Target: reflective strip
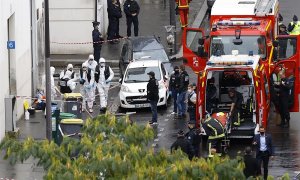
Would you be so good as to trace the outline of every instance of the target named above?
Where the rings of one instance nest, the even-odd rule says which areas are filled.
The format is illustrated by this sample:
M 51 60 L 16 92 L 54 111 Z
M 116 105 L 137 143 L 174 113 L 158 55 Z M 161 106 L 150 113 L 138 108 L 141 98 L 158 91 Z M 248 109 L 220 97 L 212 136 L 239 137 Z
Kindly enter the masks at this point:
M 290 35 L 300 35 L 300 22 L 298 21 L 294 28 L 290 33 Z M 291 26 L 292 25 L 295 23 L 291 22 Z
M 208 139 L 211 139 L 209 140 L 214 139 L 225 137 L 225 134 L 223 132 L 222 134 L 215 136 L 209 136 Z
M 271 73 L 271 61 L 273 54 L 274 46 L 272 46 L 269 58 L 269 73 Z

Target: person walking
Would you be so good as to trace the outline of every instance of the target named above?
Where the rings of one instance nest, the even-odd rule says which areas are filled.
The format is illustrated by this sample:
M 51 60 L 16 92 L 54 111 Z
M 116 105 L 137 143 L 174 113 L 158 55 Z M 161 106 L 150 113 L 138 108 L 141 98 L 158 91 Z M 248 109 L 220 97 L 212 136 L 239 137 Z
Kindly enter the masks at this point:
M 169 86 L 171 93 L 172 99 L 173 97 L 173 102 L 174 106 L 173 111 L 171 114 L 177 114 L 178 110 L 177 112 L 177 99 L 179 87 L 180 82 L 179 71 L 179 67 L 177 66 L 174 67 L 174 72 L 171 74 L 170 79 Z
M 193 84 L 190 84 L 188 87 L 188 110 L 187 110 L 189 114 L 190 122 L 195 123 L 196 123 L 196 92 L 195 92 Z
M 188 121 L 188 125 L 189 131 L 185 136 L 192 146 L 194 151 L 194 155 L 197 157 L 200 157 L 200 146 L 201 140 L 202 136 L 201 138 L 201 133 L 200 129 L 198 129 L 196 128 L 195 123 L 190 121 L 189 123 Z
M 119 25 L 119 20 L 122 16 L 121 8 L 117 0 L 112 0 L 111 3 L 112 4 L 108 6 L 109 21 L 108 38 L 106 39 L 110 40 L 114 40 L 118 38 L 117 33 L 118 35 Z M 111 43 L 117 43 L 117 41 L 111 41 Z
M 254 179 L 257 175 L 257 174 L 259 167 L 256 159 L 252 156 L 252 152 L 251 147 L 247 146 L 245 149 L 244 161 L 245 167 L 243 171 L 246 178 L 253 177 Z
M 229 115 L 232 119 L 233 125 L 238 126 L 240 126 L 241 120 L 240 116 L 241 112 L 242 105 L 243 99 L 243 97 L 241 93 L 237 92 L 234 88 L 230 88 L 228 92 L 229 97 L 232 101 L 230 110 Z
M 104 41 L 104 40 L 99 30 L 99 28 L 100 22 L 94 21 L 93 24 L 94 30 L 92 32 L 93 45 L 94 51 L 94 57 L 97 62 L 98 63 L 101 56 L 102 41 Z
M 149 76 L 149 80 L 147 86 L 147 98 L 150 103 L 151 107 L 152 115 L 152 120 L 148 122 L 151 126 L 153 123 L 153 125 L 157 124 L 157 105 L 159 97 L 158 86 L 158 82 L 155 78 L 155 73 L 153 71 L 149 71 L 151 72 L 147 73 Z
M 208 137 L 208 151 L 209 157 L 213 157 L 212 153 L 212 149 L 215 149 L 217 154 L 217 155 L 221 156 L 222 150 L 222 140 L 224 139 L 225 135 L 224 127 L 223 126 L 221 122 L 216 119 L 211 117 L 207 111 L 206 113 L 206 117 L 203 123 L 202 122 L 202 126 L 206 133 Z
M 176 150 L 181 149 L 181 151 L 188 155 L 188 157 L 191 161 L 194 156 L 194 151 L 192 146 L 189 140 L 186 139 L 183 130 L 179 130 L 179 132 L 177 134 L 177 139 L 171 146 L 171 153 L 172 153 Z
M 99 92 L 100 100 L 100 113 L 105 113 L 107 108 L 108 91 L 110 86 L 110 83 L 114 76 L 114 72 L 112 70 L 110 66 L 106 65 L 105 60 L 104 58 L 100 58 L 100 60 L 99 65 L 96 66 L 94 76 L 95 81 Z
M 186 95 L 189 83 L 189 76 L 187 72 L 185 70 L 185 66 L 183 65 L 181 65 L 179 71 L 180 75 L 179 92 L 177 100 L 178 110 L 178 118 L 183 118 L 181 117 L 185 116 L 186 108 Z
M 93 103 L 95 98 L 94 91 L 94 87 L 93 89 L 94 84 L 94 80 L 93 71 L 89 68 L 87 63 L 83 63 L 81 68 L 80 71 L 80 92 L 83 97 L 82 111 L 85 111 L 86 109 L 86 104 L 88 105 L 88 109 L 90 113 L 93 113 Z
M 263 164 L 264 172 L 264 179 L 266 180 L 268 176 L 268 168 L 269 158 L 273 159 L 274 153 L 272 142 L 272 138 L 271 135 L 265 133 L 265 128 L 262 126 L 259 127 L 259 132 L 260 134 L 255 135 L 252 145 L 256 146 L 256 157 L 258 164 L 259 168 L 258 171 L 258 175 L 261 175 L 261 164 Z
M 288 27 L 288 31 L 290 35 L 299 35 L 300 33 L 300 21 L 298 21 L 298 18 L 295 14 L 293 17 L 293 21 L 289 23 Z
M 123 6 L 125 14 L 126 14 L 127 32 L 127 36 L 130 37 L 131 35 L 131 26 L 133 22 L 134 30 L 134 36 L 138 36 L 139 26 L 138 17 L 140 9 L 139 4 L 134 0 L 126 0 Z

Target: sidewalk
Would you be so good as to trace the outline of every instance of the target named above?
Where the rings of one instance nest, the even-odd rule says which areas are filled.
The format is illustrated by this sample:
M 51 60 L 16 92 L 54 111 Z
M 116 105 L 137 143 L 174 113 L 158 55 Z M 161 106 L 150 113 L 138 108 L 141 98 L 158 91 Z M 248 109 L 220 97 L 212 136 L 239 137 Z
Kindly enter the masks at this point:
M 139 2 L 141 9 L 139 17 L 139 35 L 143 36 L 152 35 L 160 36 L 163 44 L 166 45 L 166 32 L 164 26 L 169 24 L 169 5 L 167 0 L 140 0 Z M 44 173 L 43 169 L 35 166 L 36 161 L 32 159 L 27 160 L 25 163 L 18 163 L 14 166 L 9 165 L 9 161 L 3 160 L 3 151 L 0 155 L 0 179 L 42 179 Z M 43 112 L 37 112 L 35 116 L 31 117 L 29 121 L 21 120 L 17 122 L 17 125 L 20 129 L 20 135 L 19 139 L 22 140 L 30 136 L 38 140 L 45 139 L 46 137 L 46 129 L 45 120 Z M 51 65 L 57 66 L 57 69 L 64 67 L 69 63 L 72 63 L 76 66 L 81 66 L 81 63 L 87 59 L 88 55 L 51 55 Z M 104 44 L 102 48 L 101 54 L 114 68 L 118 67 L 118 62 L 122 44 L 122 43 L 112 45 L 110 44 Z M 194 25 L 201 24 L 201 14 L 205 14 L 205 5 L 200 12 L 200 10 L 205 0 L 193 0 L 190 4 L 189 22 L 194 22 Z M 110 91 L 109 95 L 108 106 L 111 111 L 116 111 L 118 101 L 116 97 L 119 90 L 119 86 Z M 124 13 L 120 23 L 120 34 L 124 36 L 126 35 L 126 19 Z M 178 16 L 176 16 L 177 24 L 177 37 L 178 35 L 177 46 L 179 51 L 181 44 L 181 29 L 179 23 Z M 93 116 L 97 115 L 98 111 L 94 111 Z M 98 100 L 96 99 L 97 104 L 99 104 Z

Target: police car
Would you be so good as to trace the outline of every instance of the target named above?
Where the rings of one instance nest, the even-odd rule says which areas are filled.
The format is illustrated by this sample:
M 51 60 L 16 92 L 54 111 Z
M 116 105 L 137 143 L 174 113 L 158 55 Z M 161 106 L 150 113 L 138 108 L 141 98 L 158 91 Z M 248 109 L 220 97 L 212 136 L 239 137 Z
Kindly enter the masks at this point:
M 169 83 L 169 75 L 165 68 L 163 63 L 158 60 L 141 60 L 132 62 L 128 65 L 126 70 L 122 79 L 120 79 L 121 87 L 119 95 L 120 99 L 120 104 L 121 108 L 139 108 L 150 107 L 150 104 L 147 99 L 147 85 L 150 77 L 146 74 L 152 71 L 155 73 L 155 77 L 158 82 L 159 86 L 159 95 L 158 106 L 164 106 L 166 109 L 169 95 L 168 85 Z

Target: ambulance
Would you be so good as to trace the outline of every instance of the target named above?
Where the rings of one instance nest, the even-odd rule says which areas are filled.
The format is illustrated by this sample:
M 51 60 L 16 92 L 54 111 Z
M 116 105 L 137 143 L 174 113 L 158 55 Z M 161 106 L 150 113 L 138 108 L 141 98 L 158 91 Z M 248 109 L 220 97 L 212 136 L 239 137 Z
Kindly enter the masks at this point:
M 282 36 L 278 35 L 278 28 L 279 4 L 278 0 L 216 0 L 211 10 L 210 29 L 209 35 L 205 36 L 205 31 L 200 28 L 185 28 L 182 36 L 183 52 L 184 62 L 198 75 L 197 96 L 197 107 L 196 114 L 198 125 L 201 125 L 201 121 L 205 118 L 205 112 L 208 110 L 216 112 L 217 111 L 228 112 L 230 108 L 230 100 L 228 94 L 228 89 L 234 88 L 243 95 L 243 108 L 241 118 L 245 121 L 239 126 L 230 128 L 230 138 L 252 138 L 256 128 L 260 125 L 267 127 L 271 103 L 276 97 L 276 93 L 274 89 L 274 84 L 277 80 L 277 74 L 280 69 L 285 68 L 285 74 L 291 84 L 289 102 L 291 112 L 299 112 L 299 58 L 300 36 L 292 36 L 288 35 Z M 207 99 L 208 91 L 208 84 L 213 83 L 216 89 L 216 96 L 213 102 Z

